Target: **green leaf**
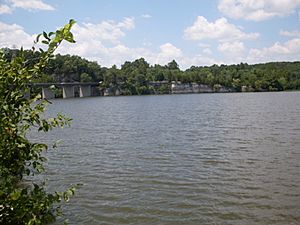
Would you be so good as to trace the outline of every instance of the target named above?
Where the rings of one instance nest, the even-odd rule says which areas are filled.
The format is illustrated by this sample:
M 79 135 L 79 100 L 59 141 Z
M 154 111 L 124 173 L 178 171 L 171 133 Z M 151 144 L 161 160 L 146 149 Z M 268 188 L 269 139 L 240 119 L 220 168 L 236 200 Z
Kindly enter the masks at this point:
M 27 225 L 32 225 L 36 224 L 35 221 L 36 223 L 36 219 L 34 218 L 30 220 Z
M 56 194 L 49 194 L 43 183 L 28 185 L 29 180 L 25 181 L 24 177 L 31 175 L 33 176 L 44 171 L 44 163 L 47 159 L 42 152 L 47 150 L 48 146 L 43 143 L 35 143 L 28 139 L 28 134 L 32 129 L 36 129 L 47 132 L 55 127 L 60 127 L 68 123 L 68 119 L 63 116 L 59 116 L 49 120 L 45 112 L 47 105 L 44 101 L 40 101 L 41 96 L 38 95 L 30 99 L 24 99 L 24 93 L 29 90 L 28 85 L 32 80 L 41 78 L 42 71 L 47 66 L 49 61 L 53 57 L 54 52 L 62 41 L 74 42 L 73 35 L 70 30 L 75 21 L 71 20 L 65 27 L 57 31 L 48 33 L 44 32 L 35 38 L 35 43 L 38 43 L 43 35 L 41 42 L 49 48 L 41 49 L 37 52 L 24 51 L 22 47 L 15 55 L 12 60 L 7 60 L 3 50 L 0 50 L 0 157 L 0 225 L 5 221 L 9 221 L 9 224 L 29 224 L 33 225 L 44 224 L 48 224 L 54 220 L 56 215 L 55 210 L 62 197 L 68 200 L 73 195 L 75 190 L 71 189 L 60 195 Z M 1 211 L 4 204 L 9 213 Z M 34 60 L 27 56 L 34 52 Z
M 21 195 L 21 191 L 17 189 L 18 190 L 16 190 L 10 195 L 11 199 L 15 201 L 15 200 L 19 199 L 19 198 Z
M 38 34 L 36 38 L 35 43 L 38 43 L 39 41 L 39 39 L 42 34 Z
M 70 19 L 69 23 L 72 27 L 76 22 L 74 19 Z
M 73 39 L 73 35 L 74 34 L 70 33 L 64 38 L 69 42 L 71 43 L 75 43 L 75 40 Z
M 45 32 L 43 32 L 43 34 L 44 38 L 48 40 L 48 41 L 52 40 L 47 36 L 49 35 Z

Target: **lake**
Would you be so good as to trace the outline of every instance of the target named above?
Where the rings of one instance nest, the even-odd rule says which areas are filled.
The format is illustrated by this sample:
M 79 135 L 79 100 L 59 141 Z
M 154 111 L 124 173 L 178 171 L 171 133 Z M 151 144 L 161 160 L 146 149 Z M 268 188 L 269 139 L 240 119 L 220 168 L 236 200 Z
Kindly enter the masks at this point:
M 107 97 L 64 99 L 53 100 L 49 108 L 49 114 L 63 112 L 73 118 L 72 127 L 63 129 L 57 129 L 46 136 L 40 138 L 47 141 L 59 139 L 64 139 L 58 150 L 48 152 L 47 174 L 49 189 L 63 190 L 73 184 L 80 183 L 84 184 L 64 210 L 71 224 L 185 224 L 235 224 L 239 225 L 258 224 L 299 224 L 300 220 L 300 92 L 275 92 L 269 93 L 192 94 L 182 95 Z

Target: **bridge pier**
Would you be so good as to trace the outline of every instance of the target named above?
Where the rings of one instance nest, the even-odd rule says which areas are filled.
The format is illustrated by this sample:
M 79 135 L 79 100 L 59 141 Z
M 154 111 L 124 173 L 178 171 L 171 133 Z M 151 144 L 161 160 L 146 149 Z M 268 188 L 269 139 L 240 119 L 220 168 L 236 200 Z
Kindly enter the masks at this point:
M 64 86 L 62 87 L 63 91 L 63 98 L 74 98 L 75 94 L 74 96 L 74 86 Z
M 79 88 L 79 96 L 82 97 L 87 97 L 91 96 L 91 85 L 80 85 Z
M 28 90 L 23 90 L 24 94 L 24 97 L 28 97 L 30 94 L 30 90 L 29 89 L 33 87 L 38 87 L 42 88 L 42 98 L 45 99 L 51 99 L 55 98 L 55 93 L 56 93 L 53 89 L 53 88 L 57 88 L 61 90 L 62 90 L 63 98 L 72 98 L 80 96 L 78 97 L 86 97 L 100 95 L 98 87 L 101 84 L 98 82 L 79 82 L 57 83 L 51 82 L 53 83 L 28 83 Z M 96 88 L 98 91 L 98 93 L 95 92 Z M 28 91 L 29 91 L 29 93 L 24 93 Z
M 53 92 L 50 87 L 42 87 L 42 99 L 51 99 L 55 98 L 55 94 Z

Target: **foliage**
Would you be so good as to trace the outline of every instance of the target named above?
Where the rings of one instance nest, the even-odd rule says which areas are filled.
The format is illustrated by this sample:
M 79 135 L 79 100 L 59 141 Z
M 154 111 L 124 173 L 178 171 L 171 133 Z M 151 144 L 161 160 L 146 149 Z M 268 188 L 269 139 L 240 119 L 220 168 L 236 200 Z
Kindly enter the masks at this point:
M 33 59 L 28 58 L 28 51 L 19 50 L 9 61 L 3 51 L 0 54 L 0 134 L 1 138 L 0 143 L 0 224 L 11 225 L 21 225 L 44 224 L 55 220 L 56 216 L 60 215 L 60 206 L 56 204 L 63 199 L 68 200 L 70 196 L 74 194 L 74 187 L 62 193 L 46 193 L 44 182 L 38 183 L 29 183 L 30 177 L 40 173 L 44 171 L 43 163 L 47 160 L 41 153 L 49 148 L 45 143 L 32 142 L 27 138 L 29 130 L 36 129 L 42 132 L 46 132 L 56 127 L 62 127 L 70 123 L 71 120 L 59 114 L 54 118 L 45 118 L 43 114 L 46 111 L 47 101 L 40 101 L 40 96 L 34 96 L 30 99 L 24 97 L 29 90 L 28 84 L 34 80 L 39 79 L 42 72 L 58 47 L 63 40 L 74 43 L 73 34 L 69 31 L 75 22 L 72 19 L 68 24 L 55 32 L 48 33 L 44 32 L 36 37 L 36 44 L 42 43 L 46 45 L 47 51 L 40 48 L 37 52 L 33 46 L 31 54 L 39 57 Z
M 154 82 L 169 82 L 169 88 L 172 81 L 184 83 L 196 83 L 208 85 L 212 88 L 216 85 L 220 85 L 240 91 L 244 90 L 253 91 L 269 91 L 300 90 L 300 62 L 278 62 L 250 65 L 243 63 L 233 65 L 193 66 L 184 71 L 180 70 L 178 63 L 174 59 L 166 65 L 151 65 L 143 58 L 137 59 L 131 62 L 127 61 L 119 68 L 114 65 L 110 68 L 101 67 L 98 63 L 89 61 L 78 56 L 62 55 L 57 55 L 54 59 L 50 60 L 49 64 L 44 71 L 45 75 L 37 79 L 36 82 L 50 81 L 55 82 L 98 82 L 102 81 L 103 88 L 109 88 L 113 90 L 121 89 L 123 94 L 129 95 L 144 94 L 153 94 L 168 93 L 168 88 L 165 87 L 159 88 L 150 84 Z M 39 53 L 26 52 L 26 57 L 33 59 Z M 11 49 L 7 55 L 8 60 L 17 52 Z
M 83 82 L 91 82 L 92 81 L 92 77 L 88 74 L 86 73 L 82 73 L 80 76 L 80 81 Z

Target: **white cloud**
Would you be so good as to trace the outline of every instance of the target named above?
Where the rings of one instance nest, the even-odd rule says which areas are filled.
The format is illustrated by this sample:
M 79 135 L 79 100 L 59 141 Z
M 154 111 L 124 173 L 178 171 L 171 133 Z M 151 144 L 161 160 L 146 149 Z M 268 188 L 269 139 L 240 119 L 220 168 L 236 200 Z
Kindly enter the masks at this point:
M 161 53 L 160 54 L 165 56 L 168 57 L 178 57 L 182 56 L 182 51 L 178 48 L 173 45 L 174 44 L 168 43 L 166 43 L 160 46 Z
M 124 20 L 120 22 L 116 22 L 111 20 L 109 21 L 104 21 L 98 24 L 88 23 L 83 23 L 82 25 L 76 24 L 74 26 L 72 30 L 76 38 L 79 45 L 85 43 L 89 44 L 89 42 L 98 41 L 107 41 L 113 43 L 119 43 L 121 38 L 125 36 L 125 31 L 134 29 L 135 25 L 134 20 L 133 18 L 124 18 Z
M 274 17 L 278 16 L 282 17 L 294 13 L 297 8 L 300 7 L 300 0 L 220 0 L 219 2 L 218 9 L 225 15 L 232 18 L 239 19 L 243 19 L 256 21 L 260 21 L 270 19 Z
M 115 64 L 118 66 L 122 65 L 125 61 L 131 61 L 143 57 L 151 64 L 159 64 L 164 65 L 174 59 L 177 61 L 181 69 L 185 69 L 193 65 L 199 66 L 200 65 L 223 64 L 244 62 L 253 63 L 272 61 L 290 61 L 299 60 L 300 56 L 300 32 L 296 30 L 292 31 L 286 31 L 282 30 L 280 34 L 291 38 L 291 40 L 284 42 L 277 42 L 271 46 L 259 49 L 258 48 L 248 49 L 243 42 L 243 39 L 250 38 L 251 35 L 243 32 L 236 26 L 225 28 L 236 34 L 232 36 L 229 31 L 214 34 L 213 37 L 217 40 L 216 45 L 212 43 L 199 43 L 198 53 L 193 55 L 188 53 L 171 43 L 163 43 L 159 46 L 139 45 L 141 46 L 131 47 L 123 43 L 124 38 L 135 26 L 134 18 L 125 18 L 120 21 L 105 21 L 95 24 L 91 23 L 75 24 L 72 30 L 76 40 L 75 44 L 63 42 L 62 46 L 58 49 L 60 54 L 72 54 L 81 56 L 90 60 L 97 61 L 100 65 L 109 67 Z M 13 24 L 7 24 L 0 21 L 0 47 L 18 47 L 22 46 L 29 49 L 32 46 L 35 35 L 28 34 L 21 25 Z M 216 27 L 216 22 L 209 24 Z
M 126 32 L 134 28 L 134 18 L 126 18 L 120 22 L 110 21 L 104 21 L 98 24 L 94 24 L 90 23 L 86 24 L 75 24 L 72 30 L 76 41 L 75 45 L 64 41 L 56 53 L 78 55 L 93 61 L 97 61 L 100 65 L 109 67 L 113 65 L 113 64 L 120 65 L 129 60 L 134 60 L 138 58 L 143 57 L 151 63 L 166 63 L 170 61 L 175 57 L 179 59 L 182 55 L 182 51 L 170 43 L 162 44 L 157 52 L 153 51 L 153 46 L 148 48 L 143 47 L 130 48 L 121 43 L 122 38 L 126 36 Z M 22 46 L 27 49 L 32 47 L 34 39 L 36 35 L 31 35 L 25 32 L 22 26 L 15 24 L 10 25 L 0 22 L 0 47 L 15 47 L 19 48 Z
M 210 55 L 212 55 L 213 54 L 211 49 L 209 48 L 204 48 L 202 52 L 205 54 Z
M 11 14 L 13 10 L 7 5 L 1 4 L 0 7 L 0 14 Z
M 223 55 L 223 57 L 222 57 L 226 63 L 226 64 L 230 64 L 239 63 L 243 61 L 244 61 L 244 57 L 246 49 L 246 48 L 243 42 L 237 41 L 233 41 L 235 42 L 227 42 L 221 43 L 218 45 L 218 49 Z
M 50 5 L 45 3 L 41 0 L 10 0 L 11 4 L 12 2 L 12 7 L 19 8 L 21 8 L 29 10 L 33 9 L 44 10 L 54 10 L 54 7 Z
M 280 33 L 280 35 L 290 37 L 299 37 L 300 39 L 300 31 L 296 30 L 291 31 L 287 31 L 281 30 Z
M 201 48 L 209 48 L 212 46 L 210 44 L 204 43 L 198 43 L 197 46 Z
M 273 45 L 271 47 L 259 49 L 251 49 L 249 53 L 248 60 L 249 62 L 253 63 L 271 61 L 290 61 L 299 60 L 300 56 L 300 38 L 295 38 L 283 43 L 281 43 L 277 42 Z
M 218 46 L 218 50 L 222 52 L 227 54 L 231 54 L 235 55 L 237 54 L 241 54 L 245 51 L 245 47 L 243 42 L 237 41 L 233 42 L 228 42 L 220 43 Z
M 43 2 L 42 0 L 6 0 L 7 4 L 0 4 L 0 15 L 3 14 L 10 14 L 17 8 L 22 8 L 28 10 L 34 10 L 32 9 L 41 10 L 54 10 L 56 9 L 52 6 Z
M 178 59 L 182 57 L 183 55 L 181 50 L 172 44 L 170 43 L 166 43 L 160 46 L 160 51 L 157 56 L 156 62 L 154 63 L 164 65 L 173 60 L 174 59 Z
M 94 60 L 98 61 L 101 65 L 106 66 L 110 66 L 114 64 L 120 65 L 126 61 L 132 59 L 136 54 L 133 50 L 123 45 L 121 41 L 123 37 L 125 37 L 127 31 L 134 29 L 135 25 L 134 18 L 124 18 L 122 21 L 118 22 L 112 20 L 106 21 L 96 24 L 91 23 L 75 24 L 72 30 L 77 44 L 72 44 L 65 42 L 60 47 L 58 50 L 59 53 L 66 54 L 70 54 L 79 55 L 86 58 L 90 60 Z
M 136 47 L 132 48 L 127 46 L 122 43 L 122 39 L 133 26 L 126 18 L 122 22 L 107 21 L 97 24 L 89 24 L 89 27 L 85 24 L 78 24 L 73 27 L 72 31 L 74 34 L 76 41 L 75 45 L 64 41 L 56 53 L 78 55 L 93 61 L 97 61 L 100 65 L 109 67 L 115 64 L 118 66 L 122 65 L 126 61 L 131 61 L 143 57 L 151 64 L 159 64 L 164 65 L 175 59 L 183 70 L 193 65 L 208 65 L 222 63 L 214 59 L 211 51 L 207 44 L 203 51 L 202 50 L 203 55 L 186 55 L 181 49 L 170 43 L 165 43 L 161 45 L 155 50 L 155 46 L 150 46 Z M 15 47 L 19 48 L 22 46 L 28 49 L 33 45 L 33 41 L 36 35 L 31 35 L 25 32 L 24 28 L 22 26 L 15 24 L 10 25 L 0 22 L 0 47 Z M 108 35 L 109 31 L 113 34 L 110 40 Z
M 144 14 L 140 17 L 147 19 L 152 18 L 152 16 L 148 14 Z
M 161 44 L 156 52 L 154 46 L 147 46 L 130 48 L 122 43 L 122 38 L 125 37 L 128 31 L 134 28 L 134 18 L 125 18 L 122 22 L 108 21 L 104 21 L 98 24 L 94 24 L 90 23 L 86 24 L 75 24 L 72 30 L 76 41 L 76 43 L 72 44 L 65 42 L 59 47 L 58 52 L 64 54 L 72 54 L 79 55 L 88 59 L 96 61 L 102 66 L 110 67 L 115 64 L 119 66 L 123 64 L 126 61 L 131 61 L 143 57 L 151 64 L 159 64 L 164 65 L 174 59 L 180 62 L 184 61 L 185 57 L 180 49 L 170 43 Z
M 30 48 L 33 46 L 33 42 L 35 35 L 30 35 L 23 30 L 25 29 L 21 26 L 16 24 L 7 24 L 0 21 L 0 48 L 4 47 L 8 47 L 12 48 L 14 47 L 19 48 L 22 46 L 25 48 Z
M 189 40 L 194 40 L 213 39 L 217 39 L 220 41 L 230 41 L 237 40 L 252 39 L 256 39 L 260 36 L 259 35 L 258 33 L 246 33 L 242 31 L 242 28 L 235 26 L 237 25 L 231 24 L 229 23 L 226 18 L 222 18 L 218 19 L 214 22 L 209 22 L 206 18 L 202 16 L 198 16 L 196 21 L 195 21 L 193 25 L 185 29 L 184 33 L 184 37 Z
M 192 66 L 199 66 L 208 65 L 219 64 L 223 64 L 223 62 L 221 61 L 219 61 L 212 57 L 204 56 L 200 54 L 192 57 L 185 57 L 183 58 L 179 61 L 178 62 L 181 67 L 181 68 L 186 69 Z
M 200 54 L 198 54 L 193 56 L 185 55 L 183 51 L 172 44 L 170 43 L 166 43 L 160 46 L 160 50 L 159 54 L 151 52 L 152 56 L 150 58 L 144 57 L 152 64 L 156 64 L 165 65 L 174 59 L 179 65 L 181 69 L 187 69 L 193 65 L 197 66 L 202 65 L 220 64 L 223 63 L 213 58 L 210 54 L 212 53 L 210 49 L 206 47 L 203 51 L 204 55 Z
M 124 28 L 122 29 L 130 30 L 135 28 L 135 24 L 134 19 L 133 17 L 128 18 L 127 16 L 122 22 L 116 24 L 116 28 L 117 27 L 121 29 Z

